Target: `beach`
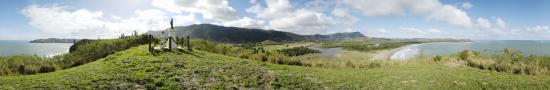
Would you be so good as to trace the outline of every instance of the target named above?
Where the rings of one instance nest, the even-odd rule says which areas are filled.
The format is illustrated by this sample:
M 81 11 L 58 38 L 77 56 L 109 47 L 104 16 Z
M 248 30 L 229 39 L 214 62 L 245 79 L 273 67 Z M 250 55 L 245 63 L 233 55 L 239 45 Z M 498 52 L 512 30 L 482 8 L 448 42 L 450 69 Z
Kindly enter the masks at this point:
M 403 60 L 414 57 L 414 56 L 419 55 L 419 49 L 417 48 L 416 47 L 422 44 L 411 44 L 413 45 L 408 45 L 393 49 L 381 50 L 376 52 L 376 53 L 372 58 L 372 60 Z

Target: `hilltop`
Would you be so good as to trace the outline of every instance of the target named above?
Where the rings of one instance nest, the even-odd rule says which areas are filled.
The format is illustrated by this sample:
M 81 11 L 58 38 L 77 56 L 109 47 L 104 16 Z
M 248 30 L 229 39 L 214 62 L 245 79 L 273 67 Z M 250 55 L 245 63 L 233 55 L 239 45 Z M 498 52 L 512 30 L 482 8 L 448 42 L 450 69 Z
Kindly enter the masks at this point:
M 293 33 L 281 31 L 272 30 L 254 29 L 234 27 L 229 27 L 221 26 L 210 24 L 193 24 L 195 25 L 183 26 L 178 26 L 174 27 L 175 29 L 175 34 L 179 37 L 186 37 L 190 35 L 192 39 L 193 38 L 198 38 L 217 42 L 228 43 L 253 43 L 260 42 L 268 40 L 280 42 L 283 41 L 294 41 L 315 40 L 335 40 L 354 39 L 365 38 L 367 37 L 358 32 L 342 33 L 338 33 L 326 35 L 322 35 L 318 34 L 314 35 L 301 35 Z M 146 33 L 158 37 L 162 35 L 162 31 L 149 31 Z M 164 34 L 167 36 L 167 33 Z M 163 30 L 166 31 L 167 29 Z
M 369 61 L 380 65 L 372 68 L 341 68 L 311 67 L 273 64 L 265 62 L 243 59 L 197 50 L 190 52 L 165 52 L 155 56 L 148 53 L 146 44 L 123 51 L 118 52 L 93 62 L 72 68 L 43 74 L 15 76 L 4 76 L 0 77 L 0 89 L 79 89 L 360 89 L 358 88 L 382 89 L 491 89 L 549 88 L 549 76 L 543 76 L 515 75 L 514 74 L 495 72 L 466 67 L 448 67 L 443 63 L 431 62 L 431 58 L 404 62 L 402 61 Z

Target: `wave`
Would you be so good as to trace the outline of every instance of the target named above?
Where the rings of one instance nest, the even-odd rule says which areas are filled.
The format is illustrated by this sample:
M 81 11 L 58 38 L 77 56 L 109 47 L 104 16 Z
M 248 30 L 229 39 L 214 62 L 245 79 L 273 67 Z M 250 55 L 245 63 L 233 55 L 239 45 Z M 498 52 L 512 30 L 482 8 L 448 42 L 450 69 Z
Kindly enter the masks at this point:
M 390 58 L 392 60 L 404 60 L 408 59 L 413 58 L 420 55 L 420 49 L 416 46 L 422 45 L 420 44 L 412 44 L 414 45 L 410 45 L 406 46 L 398 51 L 394 52 Z

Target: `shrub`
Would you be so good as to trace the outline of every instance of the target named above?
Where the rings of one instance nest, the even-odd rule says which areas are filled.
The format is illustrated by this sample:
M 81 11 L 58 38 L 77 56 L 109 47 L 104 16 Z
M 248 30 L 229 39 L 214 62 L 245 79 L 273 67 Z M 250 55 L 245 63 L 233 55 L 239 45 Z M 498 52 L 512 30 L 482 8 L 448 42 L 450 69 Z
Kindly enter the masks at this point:
M 301 46 L 303 47 L 296 47 L 287 49 L 277 50 L 278 52 L 287 56 L 296 56 L 312 53 L 320 53 L 320 51 L 307 48 L 308 47 Z
M 529 57 L 525 58 L 521 52 L 513 49 L 507 48 L 506 47 L 501 55 L 492 55 L 493 58 L 486 58 L 472 59 L 473 57 L 478 56 L 478 53 L 467 50 L 464 51 L 459 53 L 459 59 L 464 60 L 468 63 L 465 65 L 472 67 L 486 70 L 490 70 L 500 72 L 506 72 L 516 74 L 538 75 L 539 74 L 550 74 L 548 70 L 549 70 L 550 66 L 550 56 L 542 56 L 530 55 Z
M 442 56 L 438 55 L 436 55 L 433 60 L 437 62 L 441 61 L 442 60 Z
M 518 63 L 518 62 L 523 60 L 523 58 L 524 58 L 522 53 L 520 51 L 509 48 L 505 48 L 503 51 L 504 53 L 502 57 L 503 60 L 508 60 L 513 62 L 511 63 Z
M 479 52 L 477 52 L 470 50 L 465 50 L 459 53 L 459 58 L 463 60 L 469 60 L 479 55 Z
M 41 73 L 52 72 L 60 68 L 64 69 L 73 67 L 88 63 L 107 56 L 116 52 L 128 49 L 129 48 L 145 44 L 147 44 L 149 40 L 146 35 L 141 35 L 139 36 L 132 36 L 126 37 L 122 39 L 114 39 L 92 40 L 82 40 L 70 48 L 70 53 L 65 54 L 57 56 L 47 58 L 34 55 L 18 55 L 12 56 L 0 57 L 0 75 L 7 75 L 30 74 Z

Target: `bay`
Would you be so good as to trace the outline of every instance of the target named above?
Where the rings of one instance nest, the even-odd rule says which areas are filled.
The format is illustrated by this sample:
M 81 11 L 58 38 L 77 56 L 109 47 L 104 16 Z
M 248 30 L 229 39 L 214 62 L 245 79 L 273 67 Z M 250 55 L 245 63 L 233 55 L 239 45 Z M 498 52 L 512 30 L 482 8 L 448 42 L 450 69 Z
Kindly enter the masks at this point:
M 22 54 L 27 55 L 49 56 L 60 55 L 58 54 L 68 53 L 70 46 L 74 43 L 29 43 L 29 41 L 15 40 L 0 40 L 0 56 L 20 55 Z
M 504 48 L 510 48 L 521 51 L 525 55 L 550 55 L 550 41 L 546 40 L 475 40 L 471 42 L 443 42 L 427 43 L 416 45 L 411 45 L 407 46 L 403 49 L 392 55 L 392 59 L 405 59 L 421 55 L 449 55 L 457 53 L 464 50 L 472 50 L 480 52 L 482 54 L 502 54 Z

